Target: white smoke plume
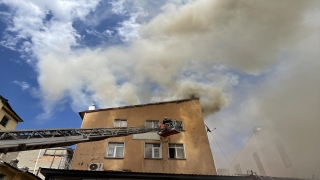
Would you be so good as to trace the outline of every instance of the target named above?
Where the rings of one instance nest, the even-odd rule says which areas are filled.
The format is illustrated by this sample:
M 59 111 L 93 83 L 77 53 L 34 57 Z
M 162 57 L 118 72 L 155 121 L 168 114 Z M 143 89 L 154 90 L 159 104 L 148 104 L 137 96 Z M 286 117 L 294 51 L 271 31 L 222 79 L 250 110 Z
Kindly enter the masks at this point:
M 2 16 L 5 22 L 9 22 L 6 38 L 1 41 L 1 45 L 22 52 L 24 56 L 35 58 L 31 62 L 38 73 L 39 91 L 36 91 L 42 100 L 45 112 L 42 117 L 50 117 L 55 105 L 67 97 L 75 111 L 83 110 L 91 103 L 104 107 L 186 98 L 193 96 L 200 97 L 202 110 L 205 117 L 209 116 L 209 125 L 220 125 L 227 128 L 216 137 L 221 140 L 220 144 L 231 150 L 237 146 L 224 139 L 236 138 L 242 145 L 246 139 L 241 133 L 251 129 L 257 121 L 277 127 L 289 136 L 294 132 L 312 137 L 312 143 L 318 132 L 316 121 L 319 117 L 318 91 L 318 64 L 314 63 L 314 58 L 319 58 L 317 51 L 308 52 L 303 48 L 296 48 L 301 41 L 319 32 L 319 21 L 313 19 L 318 14 L 310 16 L 310 11 L 319 12 L 319 0 L 270 0 L 266 1 L 254 0 L 211 0 L 155 2 L 139 1 L 112 1 L 113 8 L 94 14 L 102 3 L 98 1 L 25 1 L 1 1 L 12 9 L 12 13 Z M 102 45 L 94 48 L 84 47 L 81 43 L 82 37 L 72 25 L 76 21 L 80 21 L 91 26 L 99 24 L 102 18 L 99 13 L 107 16 L 112 13 L 130 16 L 112 30 L 106 28 L 107 36 L 113 35 L 124 41 L 116 45 Z M 267 76 L 266 80 L 262 78 L 260 83 L 254 83 L 240 76 Z M 216 114 L 214 117 L 210 116 L 228 105 L 231 110 Z M 292 147 L 301 150 L 296 145 L 304 140 L 292 134 L 297 140 Z M 300 55 L 306 56 L 308 60 L 296 57 Z M 288 56 L 293 52 L 298 52 L 293 56 Z M 320 46 L 314 42 L 313 47 Z M 305 123 L 299 119 L 305 119 Z
M 248 162 L 244 161 L 240 162 L 242 171 L 256 169 L 256 164 L 249 160 L 252 156 L 246 157 L 237 155 L 240 151 L 239 145 L 243 146 L 250 137 L 252 133 L 252 127 L 258 125 L 268 130 L 274 131 L 283 141 L 290 160 L 293 166 L 285 170 L 281 169 L 277 172 L 271 170 L 275 168 L 264 164 L 273 174 L 266 174 L 270 176 L 280 176 L 302 178 L 320 177 L 319 171 L 320 165 L 320 143 L 319 139 L 320 135 L 320 78 L 320 71 L 317 70 L 320 68 L 319 38 L 320 22 L 315 18 L 308 26 L 313 28 L 308 33 L 304 39 L 289 49 L 285 50 L 277 66 L 268 75 L 260 81 L 253 84 L 247 83 L 241 83 L 245 88 L 236 93 L 236 102 L 219 113 L 208 118 L 212 121 L 207 121 L 208 127 L 217 127 L 214 133 L 220 145 L 231 162 L 235 157 L 247 159 Z M 234 171 L 235 163 L 231 165 L 224 157 L 219 149 L 213 139 L 211 139 L 213 143 L 211 145 L 219 168 L 229 168 Z M 272 146 L 267 146 L 266 141 L 274 140 L 266 138 L 260 142 L 262 147 L 255 147 L 254 152 L 261 148 L 266 151 Z M 265 157 L 270 163 L 279 162 L 279 167 L 284 166 L 281 159 L 277 159 L 276 153 L 274 157 L 270 156 Z
M 117 29 L 129 29 L 128 37 L 121 31 L 123 39 L 134 39 L 122 45 L 92 49 L 88 48 L 71 48 L 77 45 L 76 41 L 80 36 L 71 25 L 75 19 L 86 20 L 86 16 L 97 7 L 98 2 L 89 3 L 86 1 L 82 3 L 62 3 L 68 8 L 58 11 L 59 3 L 53 3 L 49 6 L 38 2 L 25 2 L 30 6 L 21 6 L 17 3 L 9 1 L 5 3 L 17 8 L 12 18 L 17 19 L 8 30 L 20 34 L 24 39 L 31 37 L 31 42 L 26 42 L 23 47 L 34 55 L 37 59 L 35 63 L 39 74 L 38 80 L 45 104 L 52 106 L 64 97 L 70 97 L 76 110 L 93 101 L 101 107 L 148 102 L 154 99 L 167 99 L 188 98 L 193 94 L 201 98 L 201 105 L 205 115 L 219 111 L 222 107 L 226 106 L 233 84 L 226 78 L 230 73 L 216 71 L 214 67 L 220 65 L 245 73 L 258 74 L 265 71 L 275 62 L 279 51 L 299 39 L 306 30 L 300 27 L 307 9 L 312 3 L 308 1 L 248 1 L 192 1 L 184 5 L 172 4 L 168 3 L 163 7 L 163 11 L 148 22 L 138 25 L 129 24 L 130 27 L 126 27 L 126 22 Z M 126 12 L 122 4 L 117 3 L 116 10 L 117 14 Z M 47 23 L 41 23 L 49 11 L 53 18 Z M 25 17 L 33 20 L 21 23 Z M 31 13 L 23 14 L 28 7 Z M 138 18 L 137 13 L 133 13 L 133 19 Z M 27 28 L 22 30 L 22 24 Z M 10 38 L 2 44 L 9 42 Z

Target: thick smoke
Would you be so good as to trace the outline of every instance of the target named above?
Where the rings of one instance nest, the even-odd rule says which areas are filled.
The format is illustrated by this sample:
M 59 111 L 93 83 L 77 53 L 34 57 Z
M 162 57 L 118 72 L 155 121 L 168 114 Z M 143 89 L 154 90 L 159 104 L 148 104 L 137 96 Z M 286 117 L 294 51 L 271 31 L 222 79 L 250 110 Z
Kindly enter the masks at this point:
M 62 1 L 39 2 L 35 1 L 22 2 L 18 1 L 2 1 L 7 4 L 14 10 L 11 15 L 7 15 L 11 20 L 8 32 L 17 34 L 16 38 L 8 36 L 6 41 L 1 41 L 2 45 L 14 49 L 15 42 L 25 41 L 19 50 L 36 58 L 34 64 L 39 75 L 38 80 L 40 89 L 37 96 L 42 98 L 45 111 L 49 115 L 56 104 L 66 97 L 71 99 L 72 107 L 77 111 L 82 110 L 92 103 L 102 107 L 143 103 L 153 101 L 171 100 L 194 97 L 199 97 L 204 117 L 216 113 L 229 104 L 231 109 L 226 117 L 223 111 L 215 115 L 212 121 L 206 121 L 213 127 L 220 125 L 215 132 L 219 132 L 218 140 L 223 140 L 220 144 L 230 150 L 238 150 L 235 145 L 225 139 L 239 140 L 241 146 L 247 139 L 240 133 L 247 132 L 259 121 L 274 127 L 288 137 L 293 149 L 303 152 L 306 158 L 296 157 L 302 162 L 313 161 L 318 160 L 306 155 L 319 152 L 319 140 L 316 144 L 319 126 L 319 61 L 313 61 L 319 58 L 317 42 L 300 45 L 317 49 L 310 52 L 305 48 L 297 47 L 301 40 L 319 32 L 319 25 L 307 25 L 306 14 L 311 10 L 319 10 L 319 0 L 202 0 L 167 3 L 159 9 L 145 1 L 135 1 L 136 4 L 145 5 L 149 9 L 158 9 L 150 13 L 152 18 L 146 17 L 144 11 L 132 12 L 134 8 L 126 6 L 127 1 L 114 2 L 115 8 L 106 10 L 120 15 L 127 14 L 132 16 L 113 31 L 106 30 L 108 35 L 116 35 L 118 39 L 126 40 L 123 44 L 85 48 L 79 46 L 81 36 L 72 25 L 77 20 L 89 24 L 99 24 L 99 13 L 95 14 L 99 1 Z M 258 83 L 250 81 L 249 77 L 262 75 L 269 77 Z M 317 166 L 307 167 L 313 170 Z M 242 78 L 250 82 L 245 83 Z M 218 131 L 225 126 L 223 131 Z M 45 18 L 52 16 L 50 20 Z
M 202 109 L 206 115 L 217 112 L 227 104 L 230 91 L 235 84 L 226 78 L 227 74 L 215 71 L 214 66 L 221 65 L 229 67 L 245 73 L 258 74 L 265 71 L 277 61 L 277 52 L 299 39 L 307 29 L 300 28 L 306 9 L 311 5 L 309 1 L 249 1 L 197 1 L 179 6 L 171 4 L 164 5 L 163 12 L 150 21 L 138 26 L 139 38 L 134 39 L 124 46 L 120 45 L 108 48 L 75 50 L 64 53 L 44 53 L 38 52 L 39 83 L 46 101 L 55 101 L 65 96 L 71 96 L 74 106 L 79 106 L 79 101 L 89 104 L 92 99 L 102 107 L 126 104 L 133 104 L 158 100 L 176 99 L 189 97 L 193 94 L 201 98 Z
M 19 3 L 10 1 L 4 2 L 15 8 L 12 24 L 8 31 L 14 32 L 31 41 L 24 44 L 23 49 L 37 58 L 35 64 L 39 74 L 38 81 L 45 108 L 48 112 L 56 102 L 66 97 L 70 97 L 74 108 L 78 110 L 84 108 L 93 101 L 101 107 L 148 102 L 153 101 L 186 98 L 193 96 L 200 97 L 202 109 L 205 116 L 217 112 L 230 101 L 233 87 L 237 85 L 238 76 L 231 72 L 237 71 L 241 73 L 258 74 L 268 71 L 277 61 L 279 52 L 304 37 L 308 29 L 302 27 L 306 11 L 317 1 L 286 0 L 262 1 L 247 0 L 241 1 L 228 0 L 224 1 L 210 1 L 200 0 L 185 3 L 165 4 L 162 8 L 162 12 L 150 20 L 139 23 L 137 13 L 131 13 L 132 17 L 117 29 L 130 31 L 128 37 L 120 32 L 121 39 L 126 39 L 126 44 L 108 47 L 99 47 L 94 49 L 84 48 L 72 48 L 78 45 L 76 41 L 80 36 L 72 26 L 73 20 L 81 20 L 86 23 L 96 21 L 88 19 L 88 14 L 96 9 L 98 2 L 90 3 L 53 3 L 49 4 L 33 2 L 24 3 L 26 6 L 19 6 Z M 118 3 L 113 12 L 120 14 L 125 13 L 125 7 Z M 49 11 L 52 17 L 48 23 L 43 23 Z M 8 41 L 1 44 L 9 46 L 10 36 Z M 223 70 L 214 67 L 228 67 Z M 59 8 L 60 4 L 69 8 Z M 31 21 L 23 21 L 24 17 Z
M 308 41 L 304 42 L 301 47 L 296 49 L 298 52 L 303 50 L 304 54 L 303 56 L 293 53 L 297 57 L 292 57 L 290 64 L 286 64 L 286 70 L 275 74 L 277 81 L 270 79 L 269 82 L 262 86 L 262 90 L 260 96 L 263 100 L 259 102 L 259 118 L 281 135 L 286 142 L 286 147 L 294 166 L 298 171 L 294 175 L 297 177 L 312 177 L 313 174 L 320 178 L 319 170 L 320 166 L 320 107 L 320 70 L 319 35 L 320 26 L 317 27 L 318 31 L 314 32 L 314 36 L 309 37 Z M 266 92 L 266 88 L 275 87 L 272 91 Z
M 212 117 L 213 121 L 207 121 L 210 127 L 217 127 L 215 134 L 222 148 L 225 152 L 230 161 L 236 157 L 241 148 L 235 146 L 238 144 L 244 145 L 251 135 L 253 126 L 259 125 L 266 129 L 276 133 L 282 140 L 290 160 L 293 165 L 281 174 L 267 174 L 270 176 L 288 176 L 289 171 L 291 177 L 310 178 L 314 175 L 320 177 L 319 171 L 320 165 L 320 143 L 319 139 L 320 135 L 320 79 L 320 71 L 317 70 L 320 68 L 319 39 L 319 30 L 320 26 L 319 21 L 316 20 L 307 25 L 314 30 L 309 30 L 304 39 L 283 53 L 279 63 L 268 76 L 257 83 L 251 84 L 245 84 L 245 91 L 236 92 L 237 96 L 236 104 L 233 104 L 220 113 Z M 222 155 L 219 148 L 213 142 L 212 147 L 217 159 L 218 167 L 223 168 L 229 167 L 234 173 L 234 168 L 235 164 L 230 165 Z M 248 160 L 248 162 L 242 160 L 241 165 L 243 171 L 257 168 L 255 164 L 249 159 L 253 157 L 241 157 Z M 255 147 L 254 152 L 261 148 L 264 151 L 272 150 L 272 145 L 265 146 L 271 139 L 266 138 L 260 141 L 262 147 Z M 280 155 L 276 153 L 274 157 L 269 154 L 266 158 L 270 163 L 280 162 L 279 167 L 283 166 L 281 159 L 273 159 Z M 274 169 L 274 167 L 269 167 L 265 164 L 266 168 Z

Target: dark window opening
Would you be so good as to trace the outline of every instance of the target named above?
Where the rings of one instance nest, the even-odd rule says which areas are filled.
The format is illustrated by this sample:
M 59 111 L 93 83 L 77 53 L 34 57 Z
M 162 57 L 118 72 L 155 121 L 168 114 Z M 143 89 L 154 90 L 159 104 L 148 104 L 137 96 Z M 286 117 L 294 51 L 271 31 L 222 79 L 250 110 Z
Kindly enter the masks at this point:
M 175 158 L 175 149 L 171 148 L 169 148 L 169 158 Z
M 185 155 L 184 148 L 183 144 L 169 144 L 169 158 L 181 159 L 185 159 Z
M 0 123 L 4 128 L 6 126 L 10 119 L 6 116 L 4 116 L 1 121 Z

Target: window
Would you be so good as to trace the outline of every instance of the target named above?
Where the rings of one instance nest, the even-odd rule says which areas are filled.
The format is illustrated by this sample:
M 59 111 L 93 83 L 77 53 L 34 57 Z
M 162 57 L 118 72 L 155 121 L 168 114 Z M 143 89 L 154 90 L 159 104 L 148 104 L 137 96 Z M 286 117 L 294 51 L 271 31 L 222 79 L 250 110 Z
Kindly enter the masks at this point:
M 114 127 L 127 127 L 127 120 L 125 119 L 116 119 L 114 122 Z
M 279 152 L 282 159 L 286 168 L 291 167 L 292 165 L 292 164 L 286 151 L 279 138 L 278 138 L 274 140 L 274 142 L 277 148 L 278 152 Z
M 155 128 L 159 126 L 159 120 L 146 120 L 146 127 L 149 128 Z
M 4 127 L 5 127 L 10 119 L 6 116 L 4 116 L 1 121 L 0 124 Z
M 145 146 L 145 158 L 162 158 L 161 144 L 157 143 L 151 144 L 153 143 L 146 143 Z
M 181 159 L 185 159 L 185 155 L 184 148 L 183 144 L 169 144 L 169 158 Z
M 109 142 L 108 145 L 107 153 L 107 157 L 116 158 L 123 158 L 124 156 L 124 143 L 122 143 L 116 142 L 118 143 L 113 142 Z
M 253 156 L 257 166 L 260 172 L 260 176 L 261 175 L 265 176 L 266 174 L 260 159 L 256 151 L 254 154 L 253 152 Z

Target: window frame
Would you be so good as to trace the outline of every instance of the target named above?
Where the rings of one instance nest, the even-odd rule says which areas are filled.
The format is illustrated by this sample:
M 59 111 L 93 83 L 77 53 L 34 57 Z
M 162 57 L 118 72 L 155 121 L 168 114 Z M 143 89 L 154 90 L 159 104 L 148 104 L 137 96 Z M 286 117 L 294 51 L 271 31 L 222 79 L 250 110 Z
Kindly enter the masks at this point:
M 162 143 L 152 142 L 145 142 L 144 145 L 144 158 L 147 159 L 161 159 L 163 158 L 162 147 Z M 159 151 L 160 157 L 154 157 L 154 147 L 152 147 L 152 157 L 146 157 L 146 144 L 153 144 L 151 145 L 156 144 L 160 144 L 159 150 L 161 151 Z
M 106 149 L 105 158 L 122 159 L 124 159 L 125 147 L 125 142 L 108 142 L 107 148 Z M 123 150 L 122 157 L 115 157 L 116 155 L 116 151 L 117 147 L 121 147 L 122 146 L 117 146 L 117 144 L 119 144 L 122 143 L 123 145 Z M 115 148 L 114 151 L 112 158 L 111 156 L 108 156 L 109 146 L 110 148 L 110 143 L 116 143 L 116 146 L 113 147 Z
M 11 119 L 6 115 L 4 115 L 1 120 L 0 122 L 0 126 L 1 125 L 4 127 L 6 127 Z M 6 122 L 4 125 L 3 122 L 6 118 Z
M 185 160 L 186 159 L 186 155 L 185 146 L 183 143 L 168 143 L 168 159 L 172 159 L 173 160 L 175 159 L 180 160 L 178 159 L 182 160 Z M 170 145 L 180 145 L 184 146 L 182 147 L 184 155 L 184 158 L 170 158 L 170 152 L 169 148 L 170 150 Z M 175 157 L 177 154 L 177 150 L 175 150 Z M 173 148 L 176 149 L 177 149 L 177 147 Z M 180 148 L 179 146 L 178 148 Z
M 128 123 L 127 119 L 115 119 L 113 123 L 113 127 L 128 127 Z M 126 121 L 126 126 L 121 126 L 121 124 L 120 122 L 120 126 L 116 126 L 116 121 L 121 121 L 119 122 L 124 121 Z
M 146 120 L 145 123 L 145 127 L 149 127 L 147 126 L 147 122 L 153 122 L 151 123 L 158 122 L 156 123 L 160 124 L 160 121 L 158 120 Z M 153 128 L 155 127 L 150 127 Z M 153 123 L 153 125 L 154 125 L 154 124 Z

